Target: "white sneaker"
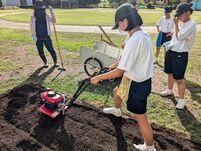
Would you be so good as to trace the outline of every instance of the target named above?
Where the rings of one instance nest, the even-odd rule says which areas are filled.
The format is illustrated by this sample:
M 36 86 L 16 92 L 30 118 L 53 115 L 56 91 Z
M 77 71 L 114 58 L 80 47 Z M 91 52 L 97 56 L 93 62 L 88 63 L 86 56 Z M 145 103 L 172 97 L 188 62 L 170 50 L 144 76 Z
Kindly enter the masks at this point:
M 43 67 L 46 68 L 48 68 L 48 64 L 46 63 L 44 63 Z
M 164 90 L 166 91 L 160 92 L 160 95 L 164 97 L 168 96 L 173 95 L 173 91 L 168 89 Z
M 113 108 L 115 107 L 111 108 L 107 108 L 103 109 L 103 112 L 106 114 L 113 114 L 115 116 L 120 117 L 121 115 L 121 110 L 118 108 Z
M 156 151 L 155 147 L 152 145 L 153 146 L 148 146 L 144 143 L 145 144 L 137 144 L 139 145 L 134 144 L 134 147 L 139 150 L 142 151 Z
M 54 63 L 54 67 L 59 67 L 59 64 L 58 63 Z
M 184 109 L 184 108 L 186 104 L 186 103 L 185 99 L 179 99 L 177 104 L 176 107 L 178 109 Z

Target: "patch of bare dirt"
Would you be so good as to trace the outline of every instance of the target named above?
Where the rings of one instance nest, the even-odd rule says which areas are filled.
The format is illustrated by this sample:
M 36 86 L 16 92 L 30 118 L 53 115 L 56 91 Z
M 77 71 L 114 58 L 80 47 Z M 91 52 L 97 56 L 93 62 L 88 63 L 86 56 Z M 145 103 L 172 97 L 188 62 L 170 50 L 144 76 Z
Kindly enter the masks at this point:
M 43 89 L 43 87 L 36 85 L 22 85 L 11 90 L 7 93 L 0 96 L 0 129 L 1 127 L 0 136 L 0 150 L 56 150 L 79 151 L 131 151 L 135 150 L 133 147 L 133 143 L 142 143 L 142 139 L 136 122 L 132 119 L 118 118 L 113 116 L 105 115 L 100 109 L 85 103 L 75 105 L 69 109 L 67 111 L 65 116 L 60 116 L 55 119 L 51 119 L 38 113 L 37 95 L 32 95 L 40 93 Z M 154 132 L 154 138 L 157 150 L 178 151 L 184 150 L 187 151 L 196 151 L 200 150 L 201 143 L 190 139 L 190 137 L 184 134 L 153 124 L 152 125 Z

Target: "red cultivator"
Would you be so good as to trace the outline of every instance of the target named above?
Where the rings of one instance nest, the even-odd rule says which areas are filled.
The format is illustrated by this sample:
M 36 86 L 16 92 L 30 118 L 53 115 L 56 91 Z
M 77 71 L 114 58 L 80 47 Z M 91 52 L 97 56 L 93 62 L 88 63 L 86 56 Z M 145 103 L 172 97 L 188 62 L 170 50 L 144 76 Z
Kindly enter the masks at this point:
M 39 113 L 40 112 L 52 118 L 54 118 L 58 116 L 60 114 L 64 115 L 65 111 L 72 105 L 77 98 L 87 87 L 90 83 L 90 78 L 86 78 L 88 79 L 83 80 L 77 91 L 75 93 L 71 99 L 68 99 L 64 94 L 57 92 L 56 92 L 52 90 L 46 90 L 46 91 L 41 93 L 40 96 L 42 104 L 39 109 Z M 103 68 L 98 72 L 100 73 L 94 73 L 92 76 L 100 74 L 103 74 L 110 71 L 108 68 Z
M 77 98 L 87 87 L 90 84 L 89 79 L 85 79 L 81 84 L 76 92 L 71 99 L 68 99 L 64 94 L 57 92 L 56 92 L 52 90 L 46 90 L 46 91 L 41 93 L 40 96 L 42 104 L 39 109 L 39 113 L 40 112 L 52 118 L 54 118 L 58 116 L 60 114 L 64 115 L 65 111 L 66 110 L 70 107 Z

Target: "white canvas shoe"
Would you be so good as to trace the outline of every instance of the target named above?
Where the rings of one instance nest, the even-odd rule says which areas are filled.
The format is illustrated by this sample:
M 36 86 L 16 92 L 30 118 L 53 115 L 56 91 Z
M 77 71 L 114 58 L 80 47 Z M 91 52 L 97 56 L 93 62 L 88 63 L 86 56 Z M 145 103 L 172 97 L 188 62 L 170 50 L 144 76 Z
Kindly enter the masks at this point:
M 164 90 L 166 91 L 160 92 L 160 95 L 164 97 L 168 96 L 173 95 L 173 91 L 168 89 Z
M 186 104 L 186 103 L 185 99 L 179 99 L 177 104 L 176 107 L 178 109 L 184 109 L 184 108 Z
M 156 151 L 155 147 L 152 145 L 153 146 L 148 146 L 144 143 L 145 144 L 137 144 L 139 145 L 135 144 L 134 143 L 134 147 L 139 150 L 142 151 Z
M 103 112 L 106 114 L 113 114 L 115 116 L 120 117 L 121 115 L 121 110 L 118 108 L 113 108 L 115 107 L 111 108 L 107 108 L 103 109 Z

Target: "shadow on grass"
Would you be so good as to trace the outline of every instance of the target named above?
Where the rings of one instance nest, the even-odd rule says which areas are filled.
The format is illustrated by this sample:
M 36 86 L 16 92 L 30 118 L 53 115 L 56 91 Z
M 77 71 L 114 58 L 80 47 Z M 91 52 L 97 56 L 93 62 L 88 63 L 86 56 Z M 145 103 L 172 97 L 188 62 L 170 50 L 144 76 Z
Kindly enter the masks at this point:
M 176 109 L 176 113 L 179 117 L 182 124 L 185 128 L 190 134 L 192 139 L 197 140 L 201 140 L 201 124 L 188 109 L 186 107 L 182 110 Z M 170 97 L 170 98 L 175 105 L 177 104 L 176 98 L 174 97 Z
M 192 100 L 194 100 L 200 103 L 201 105 L 201 86 L 194 82 L 187 80 L 186 81 L 186 86 L 189 91 L 190 91 Z
M 40 74 L 43 69 L 46 69 L 43 67 L 41 67 L 34 71 L 30 76 L 31 77 L 28 77 L 24 82 L 23 80 L 22 84 L 28 84 L 32 83 L 36 84 L 41 85 L 45 79 L 46 79 L 48 75 L 52 73 L 56 67 L 54 66 L 52 66 L 52 67 L 47 70 L 47 71 L 41 74 Z

